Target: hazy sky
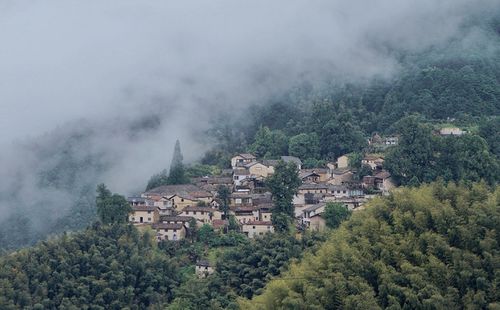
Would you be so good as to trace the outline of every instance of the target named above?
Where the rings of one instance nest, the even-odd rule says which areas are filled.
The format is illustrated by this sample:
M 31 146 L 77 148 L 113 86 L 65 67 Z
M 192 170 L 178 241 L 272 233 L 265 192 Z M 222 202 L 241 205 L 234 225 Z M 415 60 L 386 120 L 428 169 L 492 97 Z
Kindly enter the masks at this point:
M 194 1 L 118 0 L 0 0 L 0 147 L 0 220 L 15 204 L 19 210 L 36 205 L 42 211 L 48 208 L 61 211 L 73 202 L 65 190 L 39 189 L 37 177 L 40 172 L 55 165 L 68 155 L 57 152 L 71 132 L 88 131 L 88 139 L 73 148 L 74 156 L 95 156 L 112 165 L 108 171 L 84 171 L 77 176 L 82 183 L 106 182 L 112 190 L 127 194 L 143 188 L 149 176 L 168 166 L 175 139 L 181 138 L 185 160 L 200 158 L 204 146 L 194 142 L 192 133 L 210 126 L 211 114 L 220 110 L 236 111 L 250 103 L 258 103 L 303 81 L 319 81 L 329 76 L 342 80 L 368 79 L 376 75 L 390 77 L 398 74 L 399 64 L 396 55 L 401 52 L 421 52 L 455 38 L 474 43 L 474 28 L 466 27 L 471 18 L 498 11 L 500 0 L 274 0 L 237 1 L 233 0 Z M 131 136 L 127 125 L 149 115 L 158 115 L 162 122 L 156 129 Z M 33 150 L 45 150 L 48 155 L 41 157 Z M 11 194 L 14 188 L 23 194 Z
M 394 72 L 398 65 L 387 51 L 387 47 L 418 50 L 454 36 L 466 17 L 485 11 L 499 1 L 430 0 L 326 1 L 214 1 L 48 0 L 0 0 L 0 138 L 0 143 L 28 135 L 34 136 L 75 118 L 106 118 L 118 115 L 137 113 L 155 97 L 170 98 L 176 106 L 191 108 L 201 98 L 214 105 L 219 97 L 233 105 L 258 98 L 275 88 L 286 87 L 302 78 L 316 78 L 326 73 L 361 77 Z

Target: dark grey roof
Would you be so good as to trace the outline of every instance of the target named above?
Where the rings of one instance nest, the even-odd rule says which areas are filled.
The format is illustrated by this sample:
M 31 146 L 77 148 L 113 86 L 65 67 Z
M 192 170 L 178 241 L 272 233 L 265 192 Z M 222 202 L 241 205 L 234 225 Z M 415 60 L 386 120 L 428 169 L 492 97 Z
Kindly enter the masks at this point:
M 131 207 L 133 211 L 154 211 L 158 209 L 159 208 L 155 206 L 143 205 L 133 205 Z
M 304 209 L 303 208 L 303 212 L 308 212 L 315 211 L 320 208 L 325 206 L 325 205 L 323 202 L 322 204 L 318 204 L 308 207 Z
M 198 266 L 206 267 L 210 267 L 213 265 L 207 260 L 198 260 L 196 264 Z
M 177 223 L 157 223 L 152 225 L 153 229 L 181 229 L 185 226 L 183 224 Z
M 302 161 L 297 157 L 293 156 L 281 156 L 281 158 L 284 162 L 288 163 L 289 162 L 294 162 L 297 166 L 302 165 Z
M 167 223 L 170 222 L 176 222 L 180 221 L 185 222 L 189 222 L 194 217 L 186 216 L 173 216 L 163 215 L 161 216 L 160 217 L 160 221 L 163 222 Z
M 166 185 L 157 187 L 145 192 L 144 194 L 148 195 L 152 195 L 171 196 L 176 194 L 180 195 L 185 194 L 187 194 L 191 192 L 203 191 L 203 190 L 196 186 L 191 184 L 181 184 L 179 185 Z

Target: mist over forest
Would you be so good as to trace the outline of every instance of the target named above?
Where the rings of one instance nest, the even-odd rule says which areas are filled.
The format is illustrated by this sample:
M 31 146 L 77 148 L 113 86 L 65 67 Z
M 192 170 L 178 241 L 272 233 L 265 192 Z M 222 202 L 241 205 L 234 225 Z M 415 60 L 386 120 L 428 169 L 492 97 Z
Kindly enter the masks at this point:
M 499 41 L 498 1 L 414 1 L 411 6 L 402 1 L 320 1 L 313 4 L 303 1 L 255 1 L 248 3 L 221 1 L 215 4 L 195 1 L 177 3 L 125 1 L 22 1 L 2 0 L 0 5 L 0 126 L 2 151 L 0 155 L 0 243 L 5 249 L 30 244 L 50 234 L 86 227 L 95 217 L 95 186 L 103 181 L 114 191 L 132 195 L 142 191 L 149 177 L 168 166 L 175 140 L 180 138 L 186 163 L 198 161 L 212 148 L 225 125 L 230 124 L 234 128 L 231 134 L 249 145 L 257 129 L 267 120 L 260 113 L 270 106 L 278 104 L 302 111 L 312 102 L 326 98 L 350 105 L 355 93 L 374 105 L 392 89 L 400 89 L 419 74 L 434 67 L 470 64 L 472 68 L 493 68 L 489 79 L 498 77 Z M 366 134 L 387 129 L 391 120 L 382 118 L 363 128 Z M 498 97 L 484 99 L 488 113 L 498 113 Z M 441 116 L 457 117 L 453 108 L 444 112 L 428 112 Z M 420 113 L 417 101 L 407 100 Z M 479 115 L 473 106 L 466 113 Z

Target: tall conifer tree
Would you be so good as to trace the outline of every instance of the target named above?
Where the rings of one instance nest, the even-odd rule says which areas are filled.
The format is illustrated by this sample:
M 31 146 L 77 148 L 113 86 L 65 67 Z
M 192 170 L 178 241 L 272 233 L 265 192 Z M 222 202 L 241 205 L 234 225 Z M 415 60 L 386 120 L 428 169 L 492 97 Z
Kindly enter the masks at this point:
M 177 139 L 175 146 L 169 173 L 168 180 L 168 184 L 184 184 L 189 182 L 188 178 L 186 177 L 183 162 L 183 157 L 181 152 L 180 143 Z

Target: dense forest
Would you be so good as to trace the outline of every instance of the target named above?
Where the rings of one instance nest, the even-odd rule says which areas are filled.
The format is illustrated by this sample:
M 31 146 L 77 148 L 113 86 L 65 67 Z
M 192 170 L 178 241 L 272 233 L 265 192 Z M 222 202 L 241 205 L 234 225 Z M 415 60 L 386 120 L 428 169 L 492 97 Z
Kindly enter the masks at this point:
M 235 233 L 224 235 L 214 231 L 209 225 L 205 226 L 189 241 L 165 241 L 157 244 L 153 232 L 139 232 L 134 226 L 127 224 L 104 225 L 96 223 L 84 231 L 41 242 L 34 247 L 18 251 L 0 258 L 0 309 L 26 309 L 142 309 L 150 307 L 160 309 L 169 305 L 169 309 L 199 309 L 202 304 L 204 308 L 237 308 L 236 300 L 239 296 L 249 298 L 259 292 L 272 277 L 279 275 L 292 258 L 300 258 L 306 249 L 314 250 L 323 239 L 323 235 L 305 236 L 300 240 L 285 235 L 269 235 L 251 242 L 241 234 Z M 211 257 L 217 267 L 217 272 L 208 278 L 198 279 L 193 272 L 196 261 L 207 256 Z
M 417 188 L 398 190 L 389 197 L 373 200 L 365 210 L 356 213 L 337 230 L 332 235 L 315 254 L 307 255 L 300 263 L 292 265 L 289 271 L 274 279 L 267 285 L 263 294 L 251 300 L 240 300 L 243 309 L 442 309 L 496 309 L 500 306 L 498 285 L 500 280 L 500 237 L 498 229 L 500 225 L 500 187 L 492 189 L 480 182 L 470 186 L 439 182 Z

